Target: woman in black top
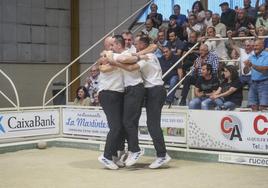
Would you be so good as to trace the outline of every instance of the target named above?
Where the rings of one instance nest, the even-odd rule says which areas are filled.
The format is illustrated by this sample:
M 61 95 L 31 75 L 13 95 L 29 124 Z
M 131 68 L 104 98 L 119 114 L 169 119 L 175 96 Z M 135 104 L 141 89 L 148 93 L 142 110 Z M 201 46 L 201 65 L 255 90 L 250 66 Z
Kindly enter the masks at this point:
M 229 66 L 224 67 L 224 80 L 223 82 L 218 89 L 214 94 L 209 97 L 214 100 L 216 107 L 215 109 L 220 110 L 233 110 L 237 107 L 241 106 L 242 100 L 243 99 L 242 92 L 242 85 L 239 79 L 238 73 L 236 68 L 232 65 L 227 65 Z

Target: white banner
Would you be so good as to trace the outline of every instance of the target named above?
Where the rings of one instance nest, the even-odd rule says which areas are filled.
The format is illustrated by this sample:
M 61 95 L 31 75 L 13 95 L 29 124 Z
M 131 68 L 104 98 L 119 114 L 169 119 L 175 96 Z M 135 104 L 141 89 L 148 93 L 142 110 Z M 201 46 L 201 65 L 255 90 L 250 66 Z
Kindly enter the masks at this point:
M 46 111 L 24 112 L 18 112 L 6 113 L 0 114 L 0 139 L 2 139 L 18 137 L 35 136 L 40 135 L 59 134 L 59 111 L 57 110 L 44 110 Z
M 107 134 L 109 130 L 105 114 L 102 110 L 77 109 L 63 109 L 63 120 L 62 118 L 63 124 L 63 133 L 65 134 L 80 135 L 91 136 L 95 136 L 106 137 Z
M 63 109 L 63 133 L 66 134 L 77 135 L 106 137 L 109 130 L 108 125 L 105 114 L 102 110 L 75 109 Z M 162 125 L 163 133 L 164 133 L 165 141 L 170 142 L 175 142 L 186 143 L 186 117 L 187 117 L 186 113 L 163 112 L 161 121 Z M 147 112 L 143 111 L 139 123 L 139 139 L 146 140 L 151 140 L 147 127 L 146 122 L 146 113 Z
M 168 112 L 162 111 L 161 118 L 161 127 L 163 131 L 165 142 L 167 142 L 186 143 L 186 122 L 187 114 L 182 112 Z M 146 113 L 147 112 L 143 111 L 139 122 L 139 138 L 143 140 L 151 140 L 151 138 L 149 134 L 146 122 Z
M 189 112 L 188 135 L 188 143 L 190 147 L 205 148 L 221 150 L 245 151 L 252 152 L 259 152 L 268 153 L 268 113 L 241 112 L 221 111 L 213 111 L 191 110 Z

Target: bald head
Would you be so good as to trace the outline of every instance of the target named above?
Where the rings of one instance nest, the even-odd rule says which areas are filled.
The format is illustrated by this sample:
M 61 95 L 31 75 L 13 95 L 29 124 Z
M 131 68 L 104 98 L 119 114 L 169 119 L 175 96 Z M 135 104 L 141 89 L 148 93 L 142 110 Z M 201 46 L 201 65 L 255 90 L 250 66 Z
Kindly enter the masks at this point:
M 206 44 L 202 44 L 199 48 L 199 51 L 201 58 L 204 58 L 208 53 L 209 52 L 208 47 Z
M 254 49 L 255 55 L 258 55 L 263 51 L 264 47 L 264 40 L 260 39 L 256 39 L 258 40 L 255 40 L 254 45 Z
M 113 41 L 114 41 L 113 37 L 109 36 L 106 38 L 105 37 L 104 44 L 104 49 L 107 50 L 112 50 Z

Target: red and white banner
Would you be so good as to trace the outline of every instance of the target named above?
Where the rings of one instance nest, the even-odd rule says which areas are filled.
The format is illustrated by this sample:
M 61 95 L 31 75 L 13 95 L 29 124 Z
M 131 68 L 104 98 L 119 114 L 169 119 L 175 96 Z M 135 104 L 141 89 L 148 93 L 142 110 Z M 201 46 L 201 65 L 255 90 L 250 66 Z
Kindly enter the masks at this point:
M 268 153 L 268 113 L 243 112 L 221 111 L 212 111 L 192 110 L 189 111 L 188 134 L 188 144 L 190 147 L 201 148 L 206 148 L 220 150 L 229 150 L 238 151 L 257 152 Z
M 43 110 L 45 111 L 24 112 L 20 112 L 6 113 L 0 114 L 0 139 L 4 139 L 18 137 L 25 137 L 29 136 L 46 135 L 59 134 L 59 111 L 57 110 Z

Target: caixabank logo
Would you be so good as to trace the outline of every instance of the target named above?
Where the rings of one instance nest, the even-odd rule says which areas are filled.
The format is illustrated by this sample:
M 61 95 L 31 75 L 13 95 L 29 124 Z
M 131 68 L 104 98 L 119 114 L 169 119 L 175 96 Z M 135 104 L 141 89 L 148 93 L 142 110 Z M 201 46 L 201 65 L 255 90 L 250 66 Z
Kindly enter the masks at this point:
M 3 133 L 5 133 L 5 130 L 2 124 L 3 115 L 2 117 L 0 114 L 0 134 Z
M 241 136 L 242 130 L 242 124 L 239 118 L 236 117 L 232 115 L 228 115 L 224 117 L 223 117 L 221 121 L 221 131 L 224 137 L 229 140 L 237 140 L 242 141 L 242 134 Z

